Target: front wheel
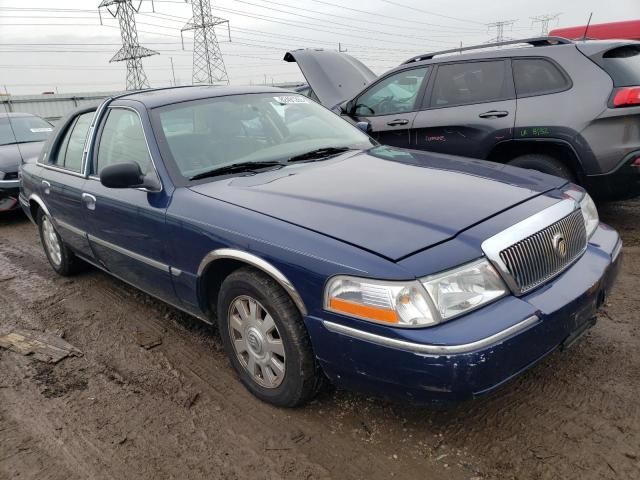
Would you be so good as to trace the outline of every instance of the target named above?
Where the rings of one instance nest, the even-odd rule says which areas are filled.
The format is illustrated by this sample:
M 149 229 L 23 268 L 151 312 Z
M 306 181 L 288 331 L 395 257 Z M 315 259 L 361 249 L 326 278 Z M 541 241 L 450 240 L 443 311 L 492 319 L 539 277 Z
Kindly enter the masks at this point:
M 542 154 L 527 154 L 515 158 L 508 163 L 511 165 L 522 168 L 536 170 L 548 174 L 560 177 L 572 182 L 576 181 L 575 175 L 573 173 L 567 166 L 556 159 L 550 156 Z
M 219 292 L 217 311 L 219 329 L 223 344 L 230 361 L 246 388 L 257 397 L 276 406 L 293 407 L 306 403 L 316 394 L 322 382 L 323 376 L 312 351 L 309 337 L 298 310 L 289 296 L 272 278 L 257 270 L 247 267 L 231 273 L 224 281 Z
M 56 230 L 50 217 L 44 211 L 39 210 L 37 217 L 37 222 L 39 229 L 41 242 L 48 260 L 53 269 L 59 274 L 63 276 L 69 276 L 80 270 L 80 261 L 64 243 Z

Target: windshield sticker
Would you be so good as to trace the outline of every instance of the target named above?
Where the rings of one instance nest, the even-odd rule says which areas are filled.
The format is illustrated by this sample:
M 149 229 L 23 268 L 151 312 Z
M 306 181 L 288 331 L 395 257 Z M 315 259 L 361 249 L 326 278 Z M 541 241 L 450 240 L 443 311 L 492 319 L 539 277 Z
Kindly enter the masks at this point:
M 290 104 L 304 104 L 309 103 L 307 99 L 305 97 L 297 95 L 294 95 L 290 96 L 282 96 L 274 97 L 275 100 L 279 103 L 283 105 Z
M 50 127 L 44 127 L 40 128 L 30 128 L 30 130 L 32 133 L 36 133 L 51 132 L 53 129 Z

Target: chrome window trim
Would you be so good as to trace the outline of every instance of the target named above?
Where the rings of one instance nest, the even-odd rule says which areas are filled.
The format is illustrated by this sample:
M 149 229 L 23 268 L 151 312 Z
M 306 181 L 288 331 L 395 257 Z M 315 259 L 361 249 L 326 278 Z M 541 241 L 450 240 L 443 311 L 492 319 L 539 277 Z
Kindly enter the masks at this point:
M 471 353 L 475 351 L 495 345 L 510 337 L 525 330 L 539 322 L 539 316 L 533 315 L 524 320 L 490 336 L 484 338 L 467 344 L 447 345 L 425 344 L 412 342 L 388 337 L 368 332 L 325 320 L 323 322 L 324 327 L 329 331 L 381 346 L 395 349 L 426 356 L 444 356 Z
M 167 265 L 150 258 L 124 248 L 89 234 L 88 236 L 88 240 L 102 246 L 139 261 L 164 272 L 170 273 L 170 267 Z
M 113 98 L 109 97 L 99 105 L 95 112 L 94 118 L 89 129 L 87 139 L 83 153 L 84 157 L 83 160 L 82 171 L 84 178 L 89 174 L 89 162 L 90 156 L 93 152 L 94 140 L 98 122 L 102 117 L 103 112 Z
M 232 259 L 241 261 L 257 268 L 272 277 L 288 293 L 303 316 L 308 314 L 307 308 L 298 292 L 286 276 L 275 267 L 263 259 L 253 254 L 244 251 L 233 249 L 219 249 L 209 252 L 202 260 L 198 269 L 198 279 L 200 279 L 209 265 L 218 260 L 225 259 Z
M 152 154 L 150 148 L 147 136 L 147 132 L 144 127 L 144 123 L 140 114 L 136 109 L 128 106 L 121 106 L 117 105 L 113 106 L 110 105 L 107 107 L 109 111 L 117 109 L 129 110 L 134 112 L 138 117 L 142 130 L 150 160 L 153 167 L 156 178 L 160 186 L 159 190 L 154 190 L 146 188 L 135 188 L 138 190 L 150 193 L 159 193 L 163 191 L 164 187 L 161 178 L 159 174 Z M 88 167 L 85 175 L 88 179 L 100 181 L 99 176 L 95 175 L 89 175 Z M 87 157 L 87 168 L 89 165 L 90 157 Z M 106 122 L 108 118 L 108 114 L 104 121 Z M 93 155 L 93 148 L 92 150 L 92 157 Z
M 482 243 L 481 248 L 486 256 L 498 271 L 511 291 L 516 296 L 521 296 L 520 288 L 500 256 L 500 252 L 507 248 L 557 222 L 581 207 L 575 200 L 568 198 L 562 200 L 551 206 L 539 212 L 504 230 L 486 240 Z M 546 282 L 565 271 L 572 264 L 582 256 L 580 254 L 574 261 L 552 277 L 546 280 Z

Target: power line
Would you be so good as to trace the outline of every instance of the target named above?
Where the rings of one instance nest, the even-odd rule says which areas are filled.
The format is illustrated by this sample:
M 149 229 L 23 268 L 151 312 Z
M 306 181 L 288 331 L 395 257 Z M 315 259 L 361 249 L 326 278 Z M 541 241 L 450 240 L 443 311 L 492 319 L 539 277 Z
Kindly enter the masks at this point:
M 481 25 L 484 23 L 478 21 L 445 15 L 422 9 L 417 8 L 413 6 L 400 3 L 395 1 L 387 0 L 379 0 L 386 3 L 416 11 L 439 17 L 444 18 L 465 22 Z

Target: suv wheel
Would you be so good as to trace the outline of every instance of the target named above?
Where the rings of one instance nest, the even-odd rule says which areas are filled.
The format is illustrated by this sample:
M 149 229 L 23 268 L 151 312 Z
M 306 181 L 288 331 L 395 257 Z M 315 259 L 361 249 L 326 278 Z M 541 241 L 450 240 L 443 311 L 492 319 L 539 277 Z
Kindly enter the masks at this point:
M 50 217 L 41 210 L 39 210 L 37 217 L 41 242 L 48 260 L 53 269 L 59 274 L 63 276 L 68 276 L 73 274 L 80 270 L 81 266 L 81 262 L 64 243 L 56 230 Z
M 218 325 L 223 344 L 230 361 L 246 388 L 257 397 L 266 402 L 283 407 L 294 407 L 309 401 L 318 391 L 324 377 L 312 352 L 310 340 L 298 310 L 286 292 L 270 277 L 252 268 L 241 268 L 228 276 L 223 283 L 219 293 L 217 309 Z
M 536 170 L 548 174 L 560 177 L 572 182 L 575 182 L 575 176 L 571 170 L 565 165 L 551 156 L 540 154 L 527 154 L 515 158 L 508 163 L 511 165 L 522 168 Z

